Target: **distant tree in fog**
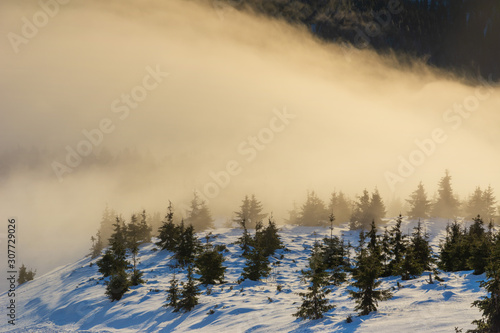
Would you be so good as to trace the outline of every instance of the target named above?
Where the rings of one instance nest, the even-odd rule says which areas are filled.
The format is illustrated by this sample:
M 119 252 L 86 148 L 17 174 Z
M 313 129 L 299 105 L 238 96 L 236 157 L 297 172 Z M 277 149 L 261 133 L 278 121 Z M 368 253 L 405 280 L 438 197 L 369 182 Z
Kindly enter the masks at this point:
M 408 212 L 409 219 L 427 218 L 429 217 L 429 213 L 431 206 L 431 201 L 427 199 L 427 195 L 423 184 L 420 182 L 416 190 L 411 194 L 409 199 L 405 200 L 410 204 L 410 209 Z
M 213 228 L 213 219 L 211 215 L 210 211 L 205 201 L 204 202 L 195 191 L 193 198 L 191 202 L 189 211 L 188 212 L 188 216 L 186 220 L 186 224 L 192 225 L 195 230 L 199 231 L 203 230 L 207 228 Z
M 330 202 L 328 207 L 328 211 L 334 214 L 336 223 L 343 223 L 349 221 L 352 215 L 352 204 L 348 198 L 344 194 L 342 191 L 337 192 L 335 190 L 331 195 Z
M 298 224 L 305 226 L 312 226 L 325 225 L 328 221 L 329 213 L 326 207 L 324 202 L 316 195 L 314 191 L 310 191 L 312 192 L 308 192 L 306 201 L 301 208 L 298 218 Z
M 433 204 L 432 211 L 431 215 L 435 217 L 449 218 L 453 218 L 457 216 L 459 209 L 459 202 L 454 193 L 452 188 L 451 181 L 451 177 L 448 170 L 445 171 L 445 176 L 442 177 L 438 185 L 438 196 L 436 200 Z
M 257 200 L 255 195 L 252 195 L 250 199 L 247 194 L 242 201 L 239 212 L 235 212 L 236 217 L 234 221 L 243 227 L 242 223 L 245 221 L 246 227 L 251 229 L 255 228 L 257 223 L 263 220 L 268 214 L 262 213 L 263 209 L 261 202 Z
M 355 203 L 355 207 L 352 216 L 351 215 L 350 227 L 352 230 L 361 228 L 367 230 L 369 229 L 373 220 L 376 224 L 380 224 L 382 220 L 381 219 L 385 217 L 386 213 L 385 205 L 379 193 L 378 189 L 375 189 L 372 193 L 371 198 L 366 188 L 362 195 L 358 197 L 358 201 Z
M 490 185 L 484 192 L 478 185 L 473 193 L 468 199 L 465 204 L 464 214 L 466 218 L 472 218 L 478 215 L 485 221 L 489 221 L 495 217 L 496 211 L 496 199 L 493 190 Z
M 113 233 L 113 225 L 115 221 L 116 216 L 116 212 L 108 207 L 108 205 L 106 205 L 105 209 L 104 209 L 100 223 L 99 231 L 103 245 L 103 247 L 105 247 L 109 245 L 109 240 L 111 236 Z

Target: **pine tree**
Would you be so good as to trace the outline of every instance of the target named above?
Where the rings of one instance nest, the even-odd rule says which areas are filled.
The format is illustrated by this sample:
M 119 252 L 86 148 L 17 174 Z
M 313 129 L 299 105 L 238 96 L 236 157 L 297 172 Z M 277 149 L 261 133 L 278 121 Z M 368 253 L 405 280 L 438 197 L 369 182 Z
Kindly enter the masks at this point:
M 211 215 L 210 211 L 205 201 L 201 200 L 195 191 L 190 207 L 186 221 L 187 224 L 191 224 L 196 231 L 200 231 L 205 229 L 214 227 L 213 223 L 213 219 Z
M 302 207 L 300 212 L 298 221 L 299 225 L 307 226 L 311 226 L 324 225 L 328 219 L 328 212 L 323 201 L 312 191 L 307 194 L 307 199 Z
M 493 333 L 500 332 L 500 238 L 497 236 L 493 249 L 492 254 L 486 269 L 486 281 L 481 282 L 480 286 L 488 292 L 489 295 L 480 300 L 473 302 L 473 306 L 478 307 L 482 312 L 482 319 L 473 321 L 473 324 L 477 324 L 477 329 L 468 331 L 468 332 L 481 333 Z
M 307 319 L 314 320 L 323 318 L 324 314 L 334 308 L 336 307 L 328 302 L 330 301 L 326 297 L 332 291 L 326 287 L 329 285 L 328 273 L 326 271 L 326 266 L 323 260 L 323 254 L 321 248 L 318 243 L 315 242 L 309 262 L 309 270 L 302 270 L 303 279 L 310 282 L 306 293 L 298 293 L 302 298 L 303 300 L 298 312 L 292 315 L 302 319 Z
M 115 221 L 115 217 L 116 215 L 115 211 L 111 209 L 106 205 L 105 209 L 104 209 L 100 223 L 99 233 L 100 233 L 103 245 L 103 248 L 109 245 L 109 240 L 111 236 L 113 233 L 113 225 Z
M 350 221 L 352 214 L 352 204 L 342 191 L 338 192 L 334 191 L 331 196 L 330 201 L 328 208 L 328 211 L 335 214 L 337 223 L 342 223 Z
M 114 232 L 109 239 L 110 245 L 105 254 L 97 263 L 99 270 L 103 275 L 105 277 L 110 276 L 110 279 L 107 283 L 106 294 L 110 299 L 112 301 L 121 299 L 123 295 L 128 289 L 130 285 L 126 271 L 130 267 L 129 263 L 126 259 L 126 253 L 127 239 L 123 221 L 117 217 L 114 225 Z
M 174 311 L 176 312 L 179 311 L 188 312 L 192 310 L 198 303 L 198 295 L 200 294 L 199 289 L 197 285 L 193 276 L 193 269 L 192 265 L 188 265 L 187 282 L 182 284 L 182 289 L 181 296 L 177 303 L 177 305 Z
M 180 230 L 180 237 L 179 242 L 175 250 L 175 257 L 181 266 L 185 266 L 194 262 L 195 257 L 198 252 L 200 248 L 200 241 L 196 238 L 194 228 L 191 224 L 188 227 L 184 228 L 184 223 L 182 220 Z
M 421 181 L 416 190 L 411 194 L 409 199 L 405 200 L 410 204 L 410 210 L 408 213 L 409 219 L 425 218 L 429 218 L 429 213 L 431 206 L 431 202 L 427 198 L 427 194 Z
M 222 254 L 214 248 L 210 242 L 210 233 L 206 237 L 207 242 L 204 247 L 204 250 L 199 254 L 195 260 L 197 270 L 197 274 L 202 275 L 199 279 L 200 283 L 204 284 L 204 285 L 220 283 L 224 283 L 224 275 L 227 267 L 222 266 L 225 260 Z
M 357 250 L 356 265 L 352 271 L 352 275 L 353 281 L 351 285 L 356 288 L 356 291 L 348 291 L 357 304 L 355 310 L 360 311 L 359 315 L 366 315 L 377 310 L 378 301 L 383 301 L 392 297 L 391 293 L 387 290 L 377 290 L 381 283 L 382 282 L 377 280 L 381 273 L 381 266 L 378 258 L 375 257 L 364 245 L 365 241 L 364 240 L 365 236 L 360 234 L 360 244 Z
M 172 308 L 177 309 L 179 298 L 180 300 L 180 291 L 177 278 L 174 272 L 172 279 L 170 281 L 170 285 L 168 290 L 167 291 L 167 304 L 164 306 L 174 307 Z
M 380 220 L 386 216 L 386 211 L 385 206 L 377 188 L 372 192 L 372 194 L 369 206 L 369 212 L 370 216 L 369 216 L 371 221 L 375 221 L 376 224 L 380 224 L 383 220 Z
M 144 283 L 144 280 L 142 279 L 143 273 L 137 269 L 137 257 L 139 250 L 139 245 L 144 239 L 144 235 L 142 234 L 142 230 L 143 226 L 137 222 L 137 218 L 134 213 L 131 218 L 131 222 L 127 225 L 126 232 L 127 236 L 126 238 L 126 242 L 127 247 L 132 255 L 132 274 L 130 280 L 130 285 L 135 286 Z
M 446 227 L 446 237 L 444 242 L 440 244 L 440 252 L 438 264 L 438 267 L 444 271 L 456 271 L 467 270 L 470 268 L 468 264 L 470 256 L 470 244 L 468 239 L 466 230 L 461 228 L 458 222 L 454 220 L 454 223 Z
M 173 252 L 175 251 L 176 247 L 180 240 L 181 232 L 180 228 L 174 224 L 173 219 L 174 214 L 173 209 L 171 202 L 170 201 L 168 208 L 168 212 L 162 225 L 159 229 L 159 237 L 158 235 L 159 241 L 155 244 L 161 247 L 162 250 L 167 250 Z
M 146 211 L 144 210 L 143 210 L 141 215 L 141 218 L 138 229 L 138 238 L 140 243 L 147 243 L 151 242 L 151 237 L 152 227 L 148 224 L 147 219 Z
M 257 222 L 261 221 L 268 215 L 262 213 L 263 208 L 261 202 L 257 200 L 256 196 L 254 194 L 250 199 L 248 195 L 246 195 L 243 200 L 239 211 L 235 212 L 236 218 L 233 220 L 237 223 L 243 228 L 243 222 L 245 222 L 247 228 L 255 228 Z
M 368 192 L 365 188 L 362 195 L 358 197 L 358 201 L 355 203 L 355 207 L 351 218 L 350 225 L 350 230 L 354 230 L 362 228 L 363 229 L 367 229 L 372 220 L 370 218 L 370 197 Z
M 432 249 L 429 243 L 428 238 L 428 234 L 422 230 L 421 220 L 419 220 L 417 225 L 414 229 L 411 240 L 410 246 L 412 254 L 414 258 L 415 264 L 419 269 L 417 272 L 417 275 L 421 275 L 425 270 L 430 270 L 432 261 Z
M 491 251 L 492 245 L 488 235 L 484 229 L 483 221 L 478 214 L 478 216 L 472 220 L 475 222 L 470 226 L 468 236 L 468 244 L 470 247 L 470 251 L 469 249 L 470 256 L 467 261 L 467 265 L 469 269 L 474 269 L 474 273 L 472 274 L 479 275 L 485 272 L 488 261 Z
M 252 245 L 253 247 L 254 243 L 254 240 L 248 231 L 247 227 L 246 226 L 246 221 L 244 218 L 241 222 L 241 223 L 243 230 L 242 236 L 238 239 L 237 244 L 239 244 L 241 248 L 243 251 L 242 256 L 246 257 L 250 251 Z
M 256 232 L 254 244 L 262 248 L 263 255 L 267 257 L 274 254 L 276 250 L 283 248 L 283 245 L 279 236 L 277 228 L 272 216 L 268 220 L 268 226 L 257 231 Z
M 400 214 L 396 220 L 396 224 L 393 226 L 389 232 L 389 239 L 391 259 L 388 265 L 388 270 L 390 273 L 390 275 L 400 275 L 404 257 L 407 247 L 407 243 L 406 236 L 402 232 L 401 227 L 402 221 L 402 217 Z
M 483 195 L 482 199 L 484 204 L 484 210 L 483 215 L 480 215 L 483 217 L 484 221 L 491 221 L 496 215 L 497 210 L 496 209 L 496 200 L 492 187 L 489 185 L 487 189 L 483 191 Z
M 100 256 L 103 249 L 103 244 L 100 231 L 98 231 L 96 235 L 96 237 L 92 236 L 91 237 L 92 244 L 91 251 L 91 257 L 92 259 L 96 258 Z
M 18 285 L 20 285 L 28 281 L 29 281 L 33 280 L 37 272 L 30 269 L 30 270 L 27 269 L 24 264 L 22 264 L 19 270 L 18 280 L 17 278 Z
M 438 185 L 438 197 L 436 201 L 433 205 L 432 212 L 432 216 L 446 218 L 453 218 L 457 215 L 459 208 L 459 203 L 458 199 L 454 195 L 451 183 L 451 177 L 446 169 L 444 178 L 442 177 Z
M 246 257 L 246 261 L 245 266 L 242 273 L 242 279 L 249 279 L 253 281 L 259 281 L 263 277 L 268 277 L 271 270 L 269 264 L 269 260 L 264 254 L 262 248 L 257 246 L 251 247 Z

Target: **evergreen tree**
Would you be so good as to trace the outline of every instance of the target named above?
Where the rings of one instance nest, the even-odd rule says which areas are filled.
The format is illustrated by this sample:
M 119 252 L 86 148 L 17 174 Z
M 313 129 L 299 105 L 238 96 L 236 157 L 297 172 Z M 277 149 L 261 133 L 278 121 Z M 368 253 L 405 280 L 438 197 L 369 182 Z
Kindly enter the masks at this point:
M 113 235 L 113 225 L 115 221 L 116 214 L 114 210 L 111 209 L 106 205 L 101 218 L 99 232 L 101 236 L 103 247 L 103 248 L 108 246 L 109 244 L 109 238 L 110 240 L 112 233 Z
M 239 212 L 235 212 L 236 217 L 234 221 L 243 227 L 243 220 L 246 224 L 246 228 L 255 228 L 256 224 L 268 215 L 263 213 L 262 212 L 263 208 L 261 202 L 257 200 L 256 196 L 252 195 L 250 199 L 248 195 L 246 195 L 241 204 Z
M 444 242 L 440 244 L 440 254 L 438 263 L 438 267 L 444 271 L 456 271 L 467 270 L 470 268 L 468 264 L 470 256 L 470 248 L 467 235 L 466 230 L 461 228 L 458 222 L 454 220 L 454 223 L 446 227 L 446 237 Z
M 401 229 L 402 220 L 402 216 L 400 214 L 396 220 L 396 223 L 389 232 L 389 239 L 391 260 L 389 261 L 388 268 L 390 275 L 400 275 L 404 257 L 407 247 L 407 242 L 406 237 L 403 233 Z
M 179 241 L 180 241 L 181 231 L 180 227 L 176 226 L 173 221 L 173 207 L 170 201 L 168 208 L 168 212 L 163 223 L 159 230 L 159 237 L 158 235 L 159 241 L 155 244 L 161 247 L 162 250 L 166 250 L 174 252 Z
M 311 226 L 324 225 L 328 218 L 328 212 L 323 201 L 319 198 L 317 196 L 313 190 L 312 192 L 308 192 L 306 201 L 302 207 L 299 216 L 298 221 L 299 225 L 307 226 Z
M 350 229 L 354 230 L 362 228 L 363 229 L 368 229 L 369 224 L 371 223 L 372 219 L 370 219 L 371 214 L 370 213 L 370 197 L 368 192 L 365 188 L 362 195 L 358 197 L 358 201 L 355 203 L 355 207 L 351 218 Z
M 303 300 L 298 312 L 292 315 L 302 319 L 309 319 L 314 320 L 323 318 L 323 314 L 336 307 L 328 302 L 330 301 L 326 297 L 332 291 L 326 287 L 329 285 L 329 279 L 323 259 L 323 254 L 321 248 L 318 243 L 315 242 L 309 262 L 309 270 L 306 271 L 302 270 L 303 279 L 310 282 L 310 284 L 307 288 L 308 292 L 297 293 L 302 297 Z
M 428 238 L 428 234 L 422 230 L 421 220 L 419 220 L 417 225 L 414 229 L 411 240 L 410 246 L 412 255 L 415 262 L 415 266 L 419 268 L 416 275 L 420 275 L 426 270 L 430 270 L 432 261 L 432 249 L 429 243 Z
M 377 290 L 381 283 L 381 281 L 377 281 L 377 279 L 381 274 L 381 266 L 378 258 L 375 257 L 365 246 L 364 236 L 361 231 L 360 236 L 360 244 L 357 250 L 356 265 L 352 271 L 352 275 L 353 281 L 351 285 L 357 289 L 348 291 L 357 304 L 355 310 L 360 311 L 359 315 L 366 315 L 377 310 L 378 301 L 383 301 L 392 297 L 391 293 L 387 290 Z
M 472 218 L 478 215 L 484 216 L 484 211 L 483 192 L 479 186 L 478 186 L 473 193 L 468 199 L 465 205 L 465 214 L 467 218 Z
M 196 231 L 200 231 L 205 229 L 214 227 L 213 223 L 213 219 L 207 205 L 206 205 L 205 201 L 201 200 L 195 191 L 190 207 L 186 221 L 187 224 L 191 224 Z
M 172 279 L 170 281 L 170 285 L 168 290 L 167 291 L 167 304 L 164 306 L 174 307 L 172 308 L 177 309 L 179 298 L 180 300 L 180 291 L 178 283 L 178 281 L 176 277 L 174 272 Z
M 458 212 L 459 208 L 459 203 L 458 199 L 454 195 L 451 183 L 451 177 L 446 169 L 444 178 L 442 177 L 438 185 L 438 197 L 436 201 L 433 205 L 432 212 L 432 216 L 446 218 L 452 218 L 456 216 Z
M 240 246 L 243 251 L 243 256 L 246 257 L 250 251 L 252 246 L 254 245 L 254 240 L 248 231 L 247 227 L 246 226 L 246 221 L 244 218 L 241 222 L 242 228 L 243 226 L 243 231 L 242 236 L 238 239 L 237 244 L 240 244 Z
M 222 254 L 214 248 L 210 242 L 210 233 L 206 237 L 207 242 L 204 247 L 204 250 L 199 254 L 195 260 L 197 270 L 197 274 L 201 275 L 199 281 L 204 285 L 220 283 L 224 283 L 224 275 L 226 268 L 222 266 L 225 260 Z
M 142 221 L 140 225 L 135 214 L 132 214 L 131 220 L 126 229 L 127 236 L 126 239 L 127 243 L 127 247 L 132 255 L 132 274 L 130 280 L 130 285 L 135 286 L 144 283 L 144 280 L 142 279 L 143 273 L 137 269 L 137 257 L 139 250 L 139 244 L 144 241 L 143 226 Z
M 180 230 L 180 237 L 179 242 L 175 250 L 175 257 L 181 266 L 185 266 L 194 262 L 195 257 L 198 252 L 200 248 L 200 241 L 196 238 L 194 228 L 191 224 L 188 227 L 184 228 L 184 223 L 182 220 Z
M 406 200 L 410 205 L 410 210 L 408 213 L 409 218 L 413 219 L 422 218 L 429 218 L 429 213 L 431 206 L 431 202 L 427 198 L 427 194 L 421 181 L 417 188 L 410 196 L 410 198 Z
M 485 221 L 491 221 L 496 215 L 497 210 L 496 209 L 496 199 L 493 190 L 491 186 L 487 186 L 489 187 L 487 189 L 483 191 L 483 198 L 482 198 L 484 205 L 484 210 L 483 215 L 481 215 Z
M 30 270 L 27 269 L 24 264 L 22 264 L 19 270 L 18 280 L 17 278 L 18 285 L 20 285 L 28 281 L 29 281 L 33 280 L 37 272 L 30 269 Z
M 335 190 L 331 195 L 330 202 L 328 207 L 328 211 L 335 214 L 337 223 L 343 223 L 349 221 L 352 215 L 352 204 L 342 191 L 337 192 Z
M 478 307 L 482 312 L 482 319 L 473 321 L 473 323 L 477 325 L 477 329 L 468 331 L 468 332 L 481 333 L 493 333 L 500 332 L 500 238 L 497 236 L 489 263 L 486 268 L 486 281 L 481 282 L 480 286 L 488 292 L 489 295 L 480 300 L 473 302 L 473 306 Z
M 386 216 L 386 211 L 385 206 L 377 188 L 372 192 L 372 194 L 369 206 L 369 212 L 371 221 L 375 221 L 376 224 L 380 224 L 383 220 L 380 220 Z
M 143 210 L 141 215 L 141 218 L 138 229 L 138 238 L 140 243 L 147 243 L 151 242 L 151 236 L 152 228 L 147 222 L 147 217 L 146 212 L 147 211 Z
M 199 289 L 197 285 L 193 276 L 193 269 L 192 265 L 188 265 L 187 282 L 182 284 L 182 289 L 181 296 L 177 303 L 177 305 L 174 311 L 176 312 L 179 311 L 188 312 L 192 310 L 198 303 L 198 295 L 200 294 Z
M 269 260 L 264 254 L 262 248 L 255 246 L 257 247 L 251 247 L 246 257 L 245 267 L 243 268 L 242 277 L 243 280 L 248 279 L 255 281 L 259 281 L 263 277 L 268 277 L 271 270 L 269 264 Z
M 99 270 L 103 275 L 105 277 L 110 276 L 110 279 L 107 283 L 106 294 L 110 299 L 112 301 L 121 299 L 123 295 L 128 289 L 130 285 L 126 271 L 130 267 L 129 263 L 126 259 L 126 253 L 127 239 L 123 221 L 117 217 L 114 226 L 114 232 L 109 239 L 110 245 L 105 254 L 97 263 Z
M 101 253 L 103 249 L 103 244 L 100 231 L 98 231 L 96 235 L 96 237 L 92 236 L 91 237 L 92 244 L 91 251 L 91 258 L 93 259 L 101 255 Z
M 255 241 L 254 243 L 262 249 L 263 255 L 267 257 L 274 254 L 276 250 L 283 248 L 283 245 L 279 236 L 278 231 L 276 224 L 271 216 L 268 220 L 268 226 L 256 232 Z
M 469 249 L 470 256 L 467 261 L 467 267 L 474 270 L 475 275 L 483 274 L 485 272 L 488 261 L 491 251 L 492 245 L 490 240 L 484 229 L 483 222 L 479 215 L 474 219 L 474 222 L 469 229 L 468 245 L 470 246 L 470 251 Z

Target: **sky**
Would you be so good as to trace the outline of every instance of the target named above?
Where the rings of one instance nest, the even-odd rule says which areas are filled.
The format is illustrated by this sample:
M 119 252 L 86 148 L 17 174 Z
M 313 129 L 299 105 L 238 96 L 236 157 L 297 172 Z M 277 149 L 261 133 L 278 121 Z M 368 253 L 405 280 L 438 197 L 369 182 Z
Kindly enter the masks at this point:
M 215 1 L 85 1 L 71 0 L 21 1 L 6 0 L 0 3 L 0 85 L 0 152 L 22 147 L 51 151 L 47 162 L 33 170 L 17 169 L 0 182 L 0 210 L 6 236 L 7 218 L 17 217 L 18 259 L 41 273 L 86 254 L 106 204 L 125 216 L 142 209 L 165 213 L 170 199 L 181 215 L 195 190 L 207 201 L 215 218 L 229 219 L 245 195 L 254 193 L 281 224 L 292 204 L 304 201 L 307 191 L 315 190 L 325 201 L 333 190 L 341 190 L 351 196 L 377 188 L 387 202 L 396 197 L 406 198 L 422 180 L 432 197 L 445 170 L 449 168 L 457 194 L 464 199 L 476 186 L 500 188 L 498 164 L 500 88 L 485 78 L 470 82 L 427 66 L 423 60 L 415 60 L 409 65 L 401 65 L 394 55 L 381 56 L 368 49 L 358 50 L 347 46 L 326 44 L 312 37 L 307 30 L 252 14 L 235 11 Z M 159 162 L 154 168 L 140 163 L 107 168 L 87 167 L 85 161 L 105 149 L 115 153 L 127 148 L 147 153 Z

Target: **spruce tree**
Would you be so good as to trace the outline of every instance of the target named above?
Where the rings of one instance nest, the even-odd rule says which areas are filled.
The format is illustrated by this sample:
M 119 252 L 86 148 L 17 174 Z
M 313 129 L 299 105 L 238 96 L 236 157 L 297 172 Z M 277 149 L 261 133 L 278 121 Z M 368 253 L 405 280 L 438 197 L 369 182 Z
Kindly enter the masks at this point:
M 360 236 L 360 244 L 357 249 L 356 264 L 352 271 L 353 282 L 350 284 L 357 290 L 350 290 L 349 293 L 356 303 L 355 310 L 359 311 L 359 315 L 366 315 L 377 310 L 378 302 L 386 300 L 393 296 L 391 294 L 388 290 L 377 290 L 381 283 L 382 282 L 377 280 L 381 273 L 381 265 L 378 258 L 375 257 L 365 246 L 365 236 L 361 231 Z
M 242 219 L 244 220 L 241 220 L 241 223 L 243 230 L 242 236 L 238 239 L 237 244 L 239 244 L 241 248 L 243 251 L 242 256 L 246 257 L 250 251 L 252 245 L 253 247 L 254 243 L 254 240 L 250 234 L 246 226 L 246 219 Z
M 164 306 L 173 307 L 176 311 L 178 304 L 178 302 L 180 298 L 180 291 L 177 278 L 174 272 L 172 279 L 170 281 L 170 285 L 168 290 L 167 291 L 167 302 Z
M 342 223 L 350 221 L 352 214 L 352 205 L 350 201 L 342 191 L 336 192 L 335 190 L 331 195 L 330 202 L 328 207 L 328 211 L 335 213 L 337 223 Z
M 407 242 L 406 237 L 403 233 L 401 229 L 402 220 L 402 216 L 400 214 L 396 220 L 396 224 L 390 229 L 389 234 L 389 238 L 390 250 L 391 258 L 388 265 L 388 270 L 390 273 L 390 275 L 400 275 L 403 261 L 407 247 Z
M 410 243 L 411 253 L 415 262 L 415 265 L 419 268 L 416 275 L 420 275 L 426 270 L 430 270 L 432 261 L 432 249 L 429 243 L 428 238 L 428 234 L 424 231 L 422 229 L 421 221 L 419 220 L 417 225 L 414 229 Z
M 105 293 L 112 302 L 120 300 L 124 296 L 125 292 L 129 290 L 130 282 L 127 275 L 125 271 L 118 271 L 113 274 L 107 284 Z
M 386 215 L 386 208 L 377 188 L 372 193 L 369 206 L 370 222 L 374 220 L 376 224 L 380 224 L 382 221 L 382 217 L 383 219 Z
M 196 231 L 200 231 L 205 229 L 214 227 L 213 223 L 213 219 L 211 215 L 210 211 L 205 201 L 200 198 L 196 192 L 194 192 L 194 196 L 191 202 L 190 209 L 188 212 L 188 216 L 186 220 L 186 224 L 191 224 Z
M 363 229 L 367 229 L 372 220 L 370 212 L 370 197 L 368 191 L 365 189 L 362 196 L 358 196 L 358 200 L 355 204 L 355 207 L 351 218 L 350 225 L 350 230 Z
M 480 300 L 473 302 L 473 306 L 478 307 L 482 312 L 482 319 L 473 321 L 473 323 L 477 325 L 477 329 L 468 331 L 468 332 L 481 333 L 493 333 L 500 332 L 500 239 L 498 236 L 493 247 L 492 254 L 486 269 L 486 280 L 479 285 L 488 292 L 489 295 Z
M 192 265 L 188 265 L 187 272 L 188 270 L 187 277 L 187 282 L 182 283 L 182 289 L 180 298 L 177 303 L 177 305 L 174 311 L 176 312 L 179 311 L 188 312 L 192 310 L 198 303 L 198 297 L 200 293 L 197 285 L 193 276 L 193 269 Z
M 91 251 L 91 257 L 92 259 L 96 258 L 100 256 L 103 249 L 103 242 L 101 237 L 101 233 L 99 230 L 96 235 L 96 237 L 92 236 L 91 237 L 92 244 Z
M 480 215 L 483 217 L 484 221 L 491 221 L 496 215 L 497 211 L 496 206 L 496 201 L 497 203 L 492 187 L 489 185 L 487 189 L 483 191 L 483 198 L 482 198 L 484 205 L 484 210 L 483 215 Z
M 141 214 L 141 219 L 139 223 L 138 232 L 138 238 L 140 243 L 147 243 L 151 242 L 151 237 L 152 227 L 148 224 L 147 219 L 146 211 L 144 209 Z
M 111 209 L 106 205 L 105 209 L 104 209 L 100 223 L 99 232 L 101 236 L 103 247 L 103 248 L 108 246 L 109 244 L 109 240 L 114 231 L 113 232 L 114 228 L 113 225 L 115 221 L 115 217 L 116 215 L 115 211 Z
M 17 278 L 18 285 L 20 285 L 28 281 L 29 281 L 33 280 L 37 272 L 30 269 L 30 270 L 27 269 L 24 264 L 22 264 L 19 270 L 18 280 Z
M 325 225 L 329 215 L 325 205 L 323 201 L 318 197 L 314 191 L 308 192 L 306 201 L 301 208 L 299 215 L 298 221 L 299 225 L 306 226 L 312 226 Z
M 249 279 L 253 281 L 259 281 L 261 278 L 269 276 L 271 269 L 269 263 L 268 257 L 264 255 L 262 248 L 256 246 L 250 248 L 250 250 L 246 256 L 246 261 L 245 266 L 242 273 L 242 279 Z
M 452 188 L 451 181 L 451 177 L 446 169 L 444 178 L 442 177 L 438 185 L 438 197 L 436 201 L 433 205 L 432 212 L 432 216 L 446 218 L 453 218 L 457 215 L 459 208 L 459 202 L 454 193 Z
M 194 263 L 194 260 L 200 248 L 200 243 L 198 239 L 195 234 L 194 227 L 190 225 L 184 228 L 184 223 L 182 220 L 180 230 L 180 237 L 179 242 L 175 250 L 175 257 L 180 265 L 183 266 Z
M 444 271 L 458 271 L 470 269 L 468 262 L 470 257 L 470 245 L 466 230 L 462 228 L 458 222 L 456 221 L 446 227 L 446 236 L 445 241 L 440 244 L 440 252 L 438 264 L 438 267 Z
M 173 252 L 175 251 L 176 247 L 180 240 L 181 232 L 180 227 L 176 226 L 173 221 L 173 215 L 174 217 L 173 208 L 170 201 L 168 208 L 168 212 L 159 230 L 159 237 L 158 235 L 159 241 L 155 244 L 163 250 L 167 250 Z
M 283 245 L 280 238 L 276 224 L 271 216 L 268 220 L 268 224 L 264 229 L 261 225 L 258 225 L 259 229 L 258 231 L 256 230 L 255 240 L 254 242 L 255 246 L 260 246 L 263 252 L 263 255 L 267 257 L 274 254 L 277 250 L 283 248 Z
M 410 196 L 410 198 L 406 200 L 410 205 L 410 210 L 408 213 L 409 219 L 427 218 L 429 217 L 429 213 L 431 206 L 431 202 L 427 198 L 427 194 L 424 188 L 424 186 L 421 181 L 417 188 Z
M 318 243 L 315 243 L 309 261 L 309 270 L 302 270 L 303 279 L 309 282 L 310 284 L 307 289 L 307 292 L 298 293 L 302 298 L 302 303 L 297 312 L 293 316 L 303 319 L 307 319 L 314 320 L 323 318 L 324 314 L 334 308 L 336 307 L 328 302 L 330 301 L 326 297 L 331 291 L 328 287 L 329 283 L 329 279 L 323 259 L 323 255 L 322 250 Z
M 199 280 L 201 284 L 207 285 L 209 284 L 224 283 L 224 276 L 226 269 L 223 265 L 225 260 L 222 254 L 214 248 L 210 242 L 210 233 L 206 237 L 206 243 L 202 252 L 196 257 L 195 261 L 197 272 L 200 276 Z

